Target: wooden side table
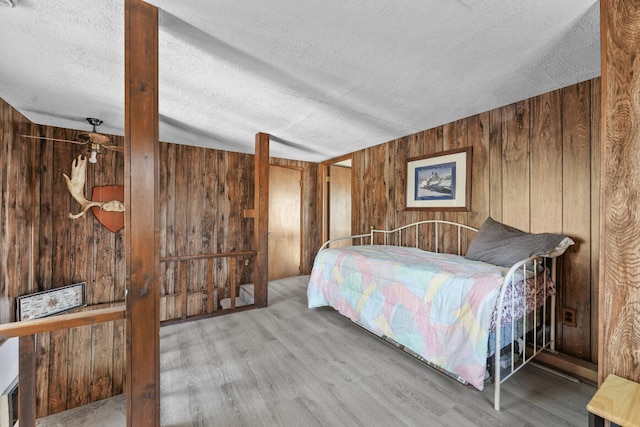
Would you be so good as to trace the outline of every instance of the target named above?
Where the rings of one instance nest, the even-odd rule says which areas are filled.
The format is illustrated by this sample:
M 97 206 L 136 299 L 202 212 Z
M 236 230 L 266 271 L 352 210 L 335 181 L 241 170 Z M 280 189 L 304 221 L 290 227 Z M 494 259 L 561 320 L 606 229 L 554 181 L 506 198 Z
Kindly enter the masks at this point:
M 617 424 L 623 427 L 640 427 L 640 384 L 631 381 L 612 374 L 610 374 L 597 391 L 586 407 L 589 412 L 589 427 L 604 427 L 604 420 L 608 420 Z

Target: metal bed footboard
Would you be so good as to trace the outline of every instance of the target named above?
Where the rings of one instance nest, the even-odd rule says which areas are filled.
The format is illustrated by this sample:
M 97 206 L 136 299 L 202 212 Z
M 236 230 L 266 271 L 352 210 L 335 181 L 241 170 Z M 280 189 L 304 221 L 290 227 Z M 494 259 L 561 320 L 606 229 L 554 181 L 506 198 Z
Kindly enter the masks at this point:
M 510 268 L 503 282 L 496 306 L 495 337 L 495 348 L 493 357 L 494 389 L 494 408 L 500 411 L 501 384 L 530 361 L 539 353 L 546 349 L 555 351 L 555 314 L 556 296 L 554 292 L 547 296 L 549 279 L 556 284 L 556 258 L 546 258 L 538 256 L 520 261 Z M 505 317 L 510 319 L 511 335 L 511 344 L 506 356 L 507 366 L 502 366 L 500 360 L 506 355 L 501 353 L 502 346 L 500 328 Z M 542 301 L 538 300 L 538 292 L 536 288 L 541 280 L 543 288 Z M 532 293 L 533 303 L 528 305 L 527 296 L 532 285 L 534 288 Z M 505 298 L 509 291 L 513 293 L 510 304 L 505 307 Z M 516 334 L 516 327 L 518 322 L 522 323 L 521 334 Z M 519 319 L 515 313 L 520 303 L 520 312 L 525 314 Z M 514 343 L 518 342 L 520 351 L 516 352 Z M 516 286 L 522 279 L 522 286 L 519 291 Z M 527 281 L 530 277 L 534 280 L 533 285 Z

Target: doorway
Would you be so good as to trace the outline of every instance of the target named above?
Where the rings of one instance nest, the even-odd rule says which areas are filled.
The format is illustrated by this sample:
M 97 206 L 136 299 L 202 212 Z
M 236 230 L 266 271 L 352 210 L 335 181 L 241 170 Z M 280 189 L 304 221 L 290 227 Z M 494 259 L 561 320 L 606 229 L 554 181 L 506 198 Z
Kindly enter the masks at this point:
M 269 170 L 269 205 L 268 260 L 268 280 L 274 280 L 286 277 L 296 276 L 300 274 L 301 247 L 301 224 L 302 174 L 301 169 L 270 165 Z
M 331 160 L 325 163 L 325 172 L 327 176 L 325 191 L 325 240 L 352 235 L 351 222 L 351 209 L 352 203 L 351 194 L 352 172 L 352 160 L 350 154 L 349 156 Z M 350 241 L 346 240 L 332 245 L 332 247 L 349 245 Z

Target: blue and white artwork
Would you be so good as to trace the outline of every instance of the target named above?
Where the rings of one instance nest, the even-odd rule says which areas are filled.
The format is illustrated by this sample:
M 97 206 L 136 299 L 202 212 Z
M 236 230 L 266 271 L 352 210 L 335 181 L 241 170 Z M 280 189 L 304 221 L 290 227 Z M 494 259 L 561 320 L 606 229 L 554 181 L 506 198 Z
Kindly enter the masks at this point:
M 456 197 L 456 162 L 449 162 L 439 164 L 420 167 L 415 168 L 415 189 L 414 200 L 454 200 Z

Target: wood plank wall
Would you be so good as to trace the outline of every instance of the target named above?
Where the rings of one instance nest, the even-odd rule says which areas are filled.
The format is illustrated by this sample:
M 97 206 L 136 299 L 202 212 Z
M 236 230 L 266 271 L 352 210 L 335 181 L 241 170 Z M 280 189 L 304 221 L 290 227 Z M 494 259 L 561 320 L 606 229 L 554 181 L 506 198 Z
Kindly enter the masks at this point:
M 561 89 L 359 151 L 353 154 L 354 180 L 352 194 L 353 205 L 352 228 L 354 234 L 368 232 L 370 228 L 392 228 L 419 220 L 438 218 L 459 221 L 479 228 L 488 216 L 525 231 L 565 233 L 577 242 L 563 258 L 559 306 L 576 309 L 578 327 L 561 326 L 559 333 L 559 348 L 562 352 L 597 364 L 597 304 L 598 272 L 592 267 L 598 264 L 598 252 L 594 242 L 598 242 L 599 140 L 599 78 Z M 471 211 L 462 213 L 418 212 L 404 210 L 405 164 L 407 158 L 467 146 L 473 146 Z M 451 244 L 447 236 L 443 236 L 443 245 Z
M 79 209 L 68 193 L 61 173 L 70 173 L 72 159 L 82 152 L 81 146 L 20 138 L 22 134 L 72 139 L 81 131 L 35 125 L 0 98 L 0 324 L 15 319 L 15 297 L 62 286 L 79 281 L 87 281 L 88 304 L 95 305 L 124 301 L 125 277 L 124 248 L 124 231 L 111 233 L 98 223 L 90 213 L 83 219 L 72 221 L 66 215 Z M 250 250 L 253 220 L 243 218 L 243 210 L 253 208 L 253 155 L 236 153 L 165 143 L 160 143 L 160 216 L 161 224 L 160 257 Z M 110 323 L 39 335 L 37 339 L 37 417 L 43 416 L 121 393 L 124 385 L 124 321 Z M 161 320 L 180 319 L 184 308 L 193 317 L 207 312 L 208 296 L 204 261 L 181 271 L 172 263 L 161 263 Z M 302 264 L 303 273 L 309 273 L 320 241 L 321 207 L 317 164 L 279 159 L 271 159 L 272 163 L 302 168 L 305 183 L 303 197 L 304 248 Z M 88 167 L 86 189 L 101 185 L 120 185 L 124 183 L 124 161 L 121 153 L 102 152 L 97 163 Z M 229 294 L 229 265 L 215 260 L 215 274 L 211 288 L 219 299 Z M 251 283 L 253 266 L 238 265 L 238 284 Z M 180 303 L 179 281 L 184 278 L 187 284 L 188 300 L 186 309 Z M 123 145 L 123 137 L 111 136 L 114 145 Z

